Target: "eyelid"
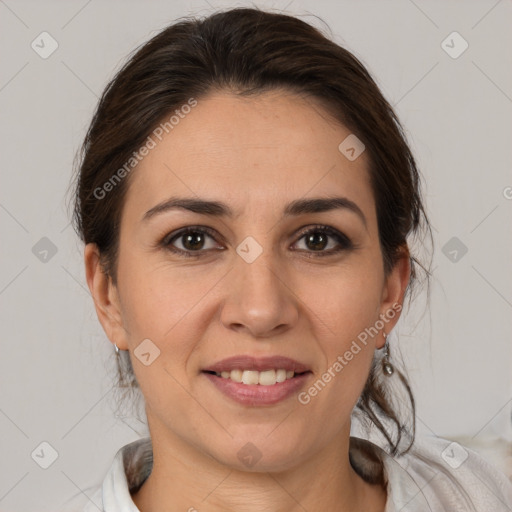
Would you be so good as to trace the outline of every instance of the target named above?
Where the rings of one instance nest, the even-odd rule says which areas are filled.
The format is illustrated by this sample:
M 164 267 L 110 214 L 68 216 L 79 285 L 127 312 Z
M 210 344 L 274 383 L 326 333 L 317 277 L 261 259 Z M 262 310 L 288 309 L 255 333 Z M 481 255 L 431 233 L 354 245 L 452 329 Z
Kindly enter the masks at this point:
M 298 231 L 295 235 L 300 239 L 304 236 L 316 230 L 319 231 L 323 231 L 332 237 L 339 238 L 346 244 L 353 244 L 349 237 L 342 232 L 332 227 L 326 225 L 320 224 L 310 225 L 305 227 Z
M 328 251 L 309 251 L 293 249 L 294 251 L 310 253 L 311 257 L 333 255 L 356 247 L 350 238 L 342 232 L 330 226 L 319 224 L 313 224 L 304 227 L 299 230 L 293 235 L 296 239 L 295 244 L 308 234 L 317 231 L 322 231 L 332 238 L 336 239 L 341 247 L 337 249 L 331 249 Z M 163 247 L 168 250 L 184 257 L 200 257 L 205 253 L 212 251 L 210 250 L 184 251 L 184 250 L 174 247 L 171 242 L 190 232 L 198 232 L 207 234 L 218 243 L 217 237 L 224 239 L 217 231 L 207 226 L 197 225 L 191 225 L 179 229 L 165 235 L 158 245 Z
M 349 237 L 342 232 L 330 226 L 319 224 L 314 224 L 301 229 L 296 235 L 297 239 L 296 243 L 301 240 L 304 236 L 316 231 L 320 231 L 325 233 L 330 237 L 336 239 L 340 247 L 324 251 L 317 251 L 297 250 L 305 253 L 310 257 L 320 257 L 339 254 L 344 251 L 355 249 L 356 246 Z
M 188 233 L 193 232 L 198 232 L 205 233 L 218 242 L 217 238 L 224 239 L 217 231 L 207 226 L 197 225 L 191 225 L 179 229 L 165 235 L 161 240 L 158 245 L 162 245 L 165 247 L 170 247 L 173 240 L 178 239 L 182 236 Z M 190 253 L 195 252 L 199 253 L 204 251 L 187 251 Z M 182 250 L 176 249 L 177 251 L 182 252 Z

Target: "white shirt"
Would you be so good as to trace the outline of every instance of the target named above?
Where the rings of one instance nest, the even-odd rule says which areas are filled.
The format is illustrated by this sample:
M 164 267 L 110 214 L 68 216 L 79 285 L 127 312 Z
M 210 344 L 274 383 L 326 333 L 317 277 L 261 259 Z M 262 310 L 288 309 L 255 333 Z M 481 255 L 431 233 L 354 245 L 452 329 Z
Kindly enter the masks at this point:
M 492 466 L 476 453 L 469 449 L 445 439 L 432 436 L 416 440 L 410 451 L 403 456 L 393 457 L 378 447 L 383 459 L 388 496 L 384 512 L 512 512 L 512 484 L 505 475 Z M 104 480 L 89 499 L 83 493 L 67 502 L 61 512 L 140 512 L 131 499 L 130 489 L 143 483 L 151 471 L 152 465 L 151 441 L 149 436 L 124 446 L 116 453 L 113 463 Z M 128 483 L 125 471 L 129 464 L 135 465 L 137 477 L 135 481 Z

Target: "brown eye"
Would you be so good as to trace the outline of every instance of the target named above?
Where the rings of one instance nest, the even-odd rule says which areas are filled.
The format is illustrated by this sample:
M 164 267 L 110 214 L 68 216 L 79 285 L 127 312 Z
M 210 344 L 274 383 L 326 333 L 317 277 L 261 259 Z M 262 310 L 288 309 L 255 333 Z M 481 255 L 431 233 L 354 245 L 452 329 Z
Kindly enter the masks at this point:
M 325 256 L 345 250 L 351 249 L 354 246 L 348 237 L 328 226 L 316 226 L 314 227 L 302 232 L 299 241 L 304 239 L 304 243 L 305 249 L 298 249 L 308 252 L 318 252 L 313 256 Z
M 308 248 L 314 250 L 321 250 L 325 248 L 328 244 L 329 236 L 324 233 L 318 231 L 314 231 L 309 233 L 310 234 L 305 235 L 305 243 Z
M 188 233 L 180 236 L 179 239 L 181 239 L 183 247 L 187 250 L 193 250 L 191 251 L 197 250 L 203 248 L 204 244 L 204 234 L 196 231 L 197 232 Z
M 162 240 L 161 245 L 170 251 L 186 257 L 195 257 L 208 250 L 218 248 L 217 244 L 210 242 L 208 245 L 208 240 L 210 239 L 216 242 L 213 230 L 205 227 L 188 227 L 186 228 L 167 236 Z M 197 254 L 190 254 L 192 253 L 199 253 Z

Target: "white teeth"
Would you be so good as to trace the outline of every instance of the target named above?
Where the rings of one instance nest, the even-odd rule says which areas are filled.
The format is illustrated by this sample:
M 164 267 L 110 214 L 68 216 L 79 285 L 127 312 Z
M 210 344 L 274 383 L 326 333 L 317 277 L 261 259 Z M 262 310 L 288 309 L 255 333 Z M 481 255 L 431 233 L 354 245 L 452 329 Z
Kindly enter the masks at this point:
M 242 376 L 242 383 L 246 384 L 250 384 L 253 385 L 258 384 L 259 378 L 259 373 L 258 371 L 254 371 L 244 370 Z
M 283 369 L 279 369 L 276 373 L 276 381 L 279 382 L 283 382 L 286 380 L 287 376 L 287 371 Z
M 282 369 L 260 371 L 248 370 L 240 370 L 224 371 L 215 374 L 224 378 L 229 378 L 234 381 L 240 383 L 251 385 L 260 384 L 258 385 L 268 386 L 283 382 L 288 379 L 293 378 L 295 374 L 294 371 Z
M 242 382 L 242 378 L 243 372 L 240 370 L 231 370 L 233 371 L 229 372 L 230 374 L 229 378 L 234 381 L 240 383 Z
M 276 375 L 276 371 L 274 370 L 267 370 L 259 373 L 259 377 L 258 382 L 261 385 L 266 385 L 264 386 L 273 385 L 277 382 Z

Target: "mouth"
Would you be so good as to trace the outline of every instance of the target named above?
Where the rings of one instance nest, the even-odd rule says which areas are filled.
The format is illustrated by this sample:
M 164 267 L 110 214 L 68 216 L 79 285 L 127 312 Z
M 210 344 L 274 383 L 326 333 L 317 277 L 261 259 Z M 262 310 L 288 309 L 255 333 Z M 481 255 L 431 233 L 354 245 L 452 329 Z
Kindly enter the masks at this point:
M 295 373 L 301 373 L 311 370 L 307 365 L 296 360 L 285 356 L 277 356 L 256 357 L 249 355 L 236 355 L 219 361 L 203 369 L 203 371 L 217 373 L 222 375 L 223 372 L 230 372 L 234 370 L 263 372 L 272 370 L 276 372 L 280 371 L 282 376 L 282 371 L 288 372 L 292 371 Z
M 205 376 L 210 383 L 225 397 L 240 404 L 251 406 L 262 406 L 276 404 L 299 392 L 305 385 L 313 373 L 308 366 L 288 357 L 278 356 L 259 358 L 241 355 L 225 359 L 201 370 L 200 374 Z
M 218 372 L 207 370 L 202 372 L 224 379 L 228 379 L 234 382 L 245 385 L 273 386 L 291 379 L 294 379 L 307 373 L 311 373 L 310 371 L 296 372 L 292 370 L 280 369 L 271 369 L 263 371 L 234 369 L 235 370 Z

